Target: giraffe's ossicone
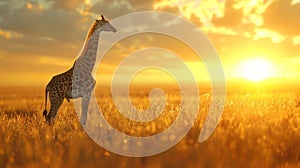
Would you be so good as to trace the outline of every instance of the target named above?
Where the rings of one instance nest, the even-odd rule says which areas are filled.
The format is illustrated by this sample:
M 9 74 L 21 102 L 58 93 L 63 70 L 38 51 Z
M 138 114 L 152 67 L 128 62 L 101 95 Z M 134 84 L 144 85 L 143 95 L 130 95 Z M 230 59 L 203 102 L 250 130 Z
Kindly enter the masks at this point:
M 57 113 L 65 98 L 68 102 L 72 99 L 82 97 L 82 111 L 80 121 L 82 125 L 85 125 L 87 118 L 87 114 L 91 93 L 93 91 L 96 82 L 92 75 L 92 72 L 95 64 L 98 44 L 99 39 L 101 31 L 110 31 L 115 32 L 117 31 L 101 14 L 102 20 L 95 20 L 89 30 L 82 50 L 80 54 L 75 61 L 72 67 L 67 71 L 61 74 L 52 77 L 52 78 L 46 87 L 45 94 L 45 109 L 43 113 L 48 124 L 54 123 Z M 49 114 L 47 111 L 47 100 L 48 94 L 49 92 L 50 108 Z M 74 68 L 79 73 L 73 74 Z

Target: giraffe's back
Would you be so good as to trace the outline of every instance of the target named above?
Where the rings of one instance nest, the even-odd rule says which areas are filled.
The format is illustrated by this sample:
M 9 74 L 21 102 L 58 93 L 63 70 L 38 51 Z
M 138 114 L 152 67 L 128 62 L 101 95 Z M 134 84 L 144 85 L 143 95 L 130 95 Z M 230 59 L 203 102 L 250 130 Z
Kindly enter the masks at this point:
M 73 68 L 71 68 L 71 69 L 63 73 L 52 77 L 51 81 L 49 82 L 47 86 L 47 90 L 48 90 L 50 95 L 55 96 L 61 97 L 69 99 L 73 98 L 72 97 L 72 93 L 71 95 L 72 89 L 72 82 L 73 72 Z

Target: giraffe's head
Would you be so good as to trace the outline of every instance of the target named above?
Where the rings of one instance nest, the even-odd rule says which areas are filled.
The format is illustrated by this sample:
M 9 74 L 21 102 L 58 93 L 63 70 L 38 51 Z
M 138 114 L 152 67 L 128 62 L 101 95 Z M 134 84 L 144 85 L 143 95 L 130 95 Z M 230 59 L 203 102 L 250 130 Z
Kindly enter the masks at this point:
M 101 18 L 101 20 L 96 20 L 96 25 L 95 30 L 98 30 L 99 29 L 103 31 L 108 31 L 108 32 L 110 31 L 115 33 L 116 32 L 117 32 L 116 28 L 115 28 L 106 20 L 105 19 L 103 15 L 101 15 L 102 20 Z

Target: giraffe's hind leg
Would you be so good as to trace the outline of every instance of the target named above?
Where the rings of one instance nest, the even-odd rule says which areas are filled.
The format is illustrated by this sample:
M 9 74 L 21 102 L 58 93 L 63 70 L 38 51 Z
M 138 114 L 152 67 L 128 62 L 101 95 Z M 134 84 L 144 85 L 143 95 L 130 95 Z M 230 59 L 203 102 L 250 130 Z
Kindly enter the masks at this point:
M 50 126 L 51 122 L 54 123 L 55 118 L 60 107 L 64 99 L 65 98 L 53 95 L 50 94 L 50 105 L 51 103 L 50 111 L 46 117 L 45 115 L 46 119 L 46 121 Z
M 87 118 L 87 114 L 90 101 L 91 94 L 89 93 L 90 94 L 85 94 L 82 99 L 82 112 L 80 120 L 80 123 L 84 126 L 85 126 Z

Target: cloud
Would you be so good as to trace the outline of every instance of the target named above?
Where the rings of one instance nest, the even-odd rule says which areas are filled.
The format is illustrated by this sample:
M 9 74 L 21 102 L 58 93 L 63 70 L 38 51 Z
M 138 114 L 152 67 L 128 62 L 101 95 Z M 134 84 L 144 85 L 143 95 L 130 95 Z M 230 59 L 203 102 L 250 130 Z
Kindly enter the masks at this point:
M 19 57 L 25 55 L 31 55 L 56 56 L 70 58 L 75 58 L 79 52 L 89 27 L 93 20 L 90 16 L 83 16 L 75 11 L 68 11 L 51 7 L 52 5 L 40 3 L 40 1 L 31 1 L 29 8 L 27 3 L 21 3 L 17 6 L 13 7 L 14 1 L 10 1 L 0 4 L 0 9 L 6 9 L 4 10 L 0 10 L 0 41 L 1 49 L 7 53 L 12 57 Z M 45 5 L 42 8 L 41 5 Z
M 66 11 L 74 11 L 84 2 L 81 0 L 45 0 L 48 2 L 52 4 L 53 6 L 53 8 L 58 9 L 62 9 Z
M 293 36 L 292 42 L 293 40 L 293 45 L 300 45 L 300 36 L 296 36 L 294 38 Z
M 211 22 L 214 17 L 222 17 L 224 12 L 225 1 L 223 0 L 202 0 L 200 4 L 196 1 L 184 0 L 160 0 L 162 1 L 157 1 L 154 5 L 154 9 L 157 10 L 163 11 L 167 11 L 171 8 L 177 8 L 176 12 L 179 11 L 178 14 L 182 15 L 189 19 L 193 16 L 193 19 L 198 18 L 199 20 L 194 24 L 206 26 L 210 26 Z
M 50 9 L 42 11 L 36 10 L 30 10 L 24 5 L 22 8 L 16 9 L 10 12 L 0 23 L 0 28 L 6 30 L 14 31 L 26 35 L 33 37 L 42 36 L 52 37 L 56 39 L 67 40 L 76 40 L 74 35 L 82 31 L 82 24 L 87 24 L 82 20 L 83 18 L 79 13 L 73 12 L 72 13 L 61 10 Z
M 260 27 L 264 24 L 263 14 L 269 6 L 271 3 L 271 1 L 255 1 L 243 0 L 239 1 L 229 0 L 226 3 L 224 11 L 224 17 L 218 17 L 220 18 L 215 17 L 212 21 L 216 26 L 224 26 L 236 29 L 253 29 L 256 27 Z
M 84 10 L 85 14 L 91 14 L 89 13 L 96 14 L 102 14 L 106 16 L 108 18 L 114 18 L 130 13 L 140 11 L 145 11 L 152 10 L 153 0 L 142 1 L 138 0 L 102 0 L 101 1 L 97 1 L 97 2 L 92 4 L 86 5 Z
M 165 6 L 159 10 L 161 10 L 161 11 L 170 13 L 178 15 L 180 15 L 180 9 L 178 7 L 174 6 Z M 193 16 L 195 16 L 194 13 Z M 197 18 L 198 20 L 200 19 L 198 18 Z
M 205 33 L 216 34 L 216 35 L 219 34 L 233 36 L 233 35 L 237 35 L 238 33 L 232 29 L 231 28 L 218 26 L 219 27 L 213 26 L 209 27 L 204 27 L 200 30 L 203 30 Z
M 270 38 L 273 43 L 278 43 L 282 42 L 285 38 L 284 36 L 278 33 L 277 32 L 262 28 L 257 28 L 253 31 L 255 31 L 255 35 L 253 37 L 254 40 L 256 40 L 264 38 Z
M 226 3 L 224 11 L 224 16 L 219 18 L 215 17 L 212 20 L 213 24 L 215 24 L 217 26 L 236 27 L 239 26 L 241 24 L 243 16 L 243 12 L 240 10 L 238 10 L 233 7 L 234 3 L 233 0 L 228 0 Z
M 155 0 L 149 0 L 145 1 L 137 0 L 127 0 L 127 2 L 132 6 L 130 7 L 134 10 L 132 11 L 138 11 L 151 10 L 153 7 L 153 3 L 154 5 Z M 111 0 L 107 0 L 109 1 Z
M 282 34 L 287 36 L 291 36 L 300 35 L 300 24 L 299 20 L 300 16 L 300 4 L 291 5 L 291 1 L 289 0 L 276 0 L 278 1 L 273 1 L 273 3 L 268 7 L 266 11 L 263 15 L 264 19 L 264 27 L 265 27 L 278 32 Z
M 110 2 L 103 0 L 105 1 L 100 1 L 96 3 L 88 9 L 88 13 L 89 12 L 97 14 L 104 14 L 106 17 L 111 18 L 115 18 L 122 15 L 129 13 L 130 13 L 131 9 L 131 5 L 126 1 L 110 1 Z M 119 12 L 116 12 L 117 11 Z
M 49 66 L 50 65 L 58 66 L 67 67 L 72 65 L 72 62 L 74 62 L 74 59 L 61 58 L 57 57 L 39 57 L 38 59 L 34 59 L 36 60 L 31 62 L 35 62 L 36 64 Z
M 300 3 L 300 0 L 292 0 L 291 5 L 294 5 Z
M 10 5 L 9 7 L 9 3 L 5 2 L 4 3 L 0 3 L 0 22 L 6 17 L 7 17 L 9 13 L 11 10 Z
M 22 34 L 15 32 L 11 31 L 7 31 L 3 30 L 0 29 L 0 38 L 1 36 L 7 39 L 14 38 L 21 38 L 24 36 Z
M 240 32 L 236 34 L 239 35 L 243 34 L 246 38 L 250 38 L 254 40 L 265 38 L 269 38 L 272 43 L 278 43 L 282 41 L 288 36 L 290 40 L 294 36 L 299 34 L 300 30 L 300 24 L 298 21 L 300 14 L 298 11 L 300 10 L 300 4 L 291 5 L 291 1 L 286 0 L 268 1 L 250 1 L 246 0 L 236 1 L 230 0 L 227 1 L 224 13 L 224 17 L 216 18 L 213 19 L 212 22 L 216 27 L 222 26 L 230 29 L 236 32 Z

